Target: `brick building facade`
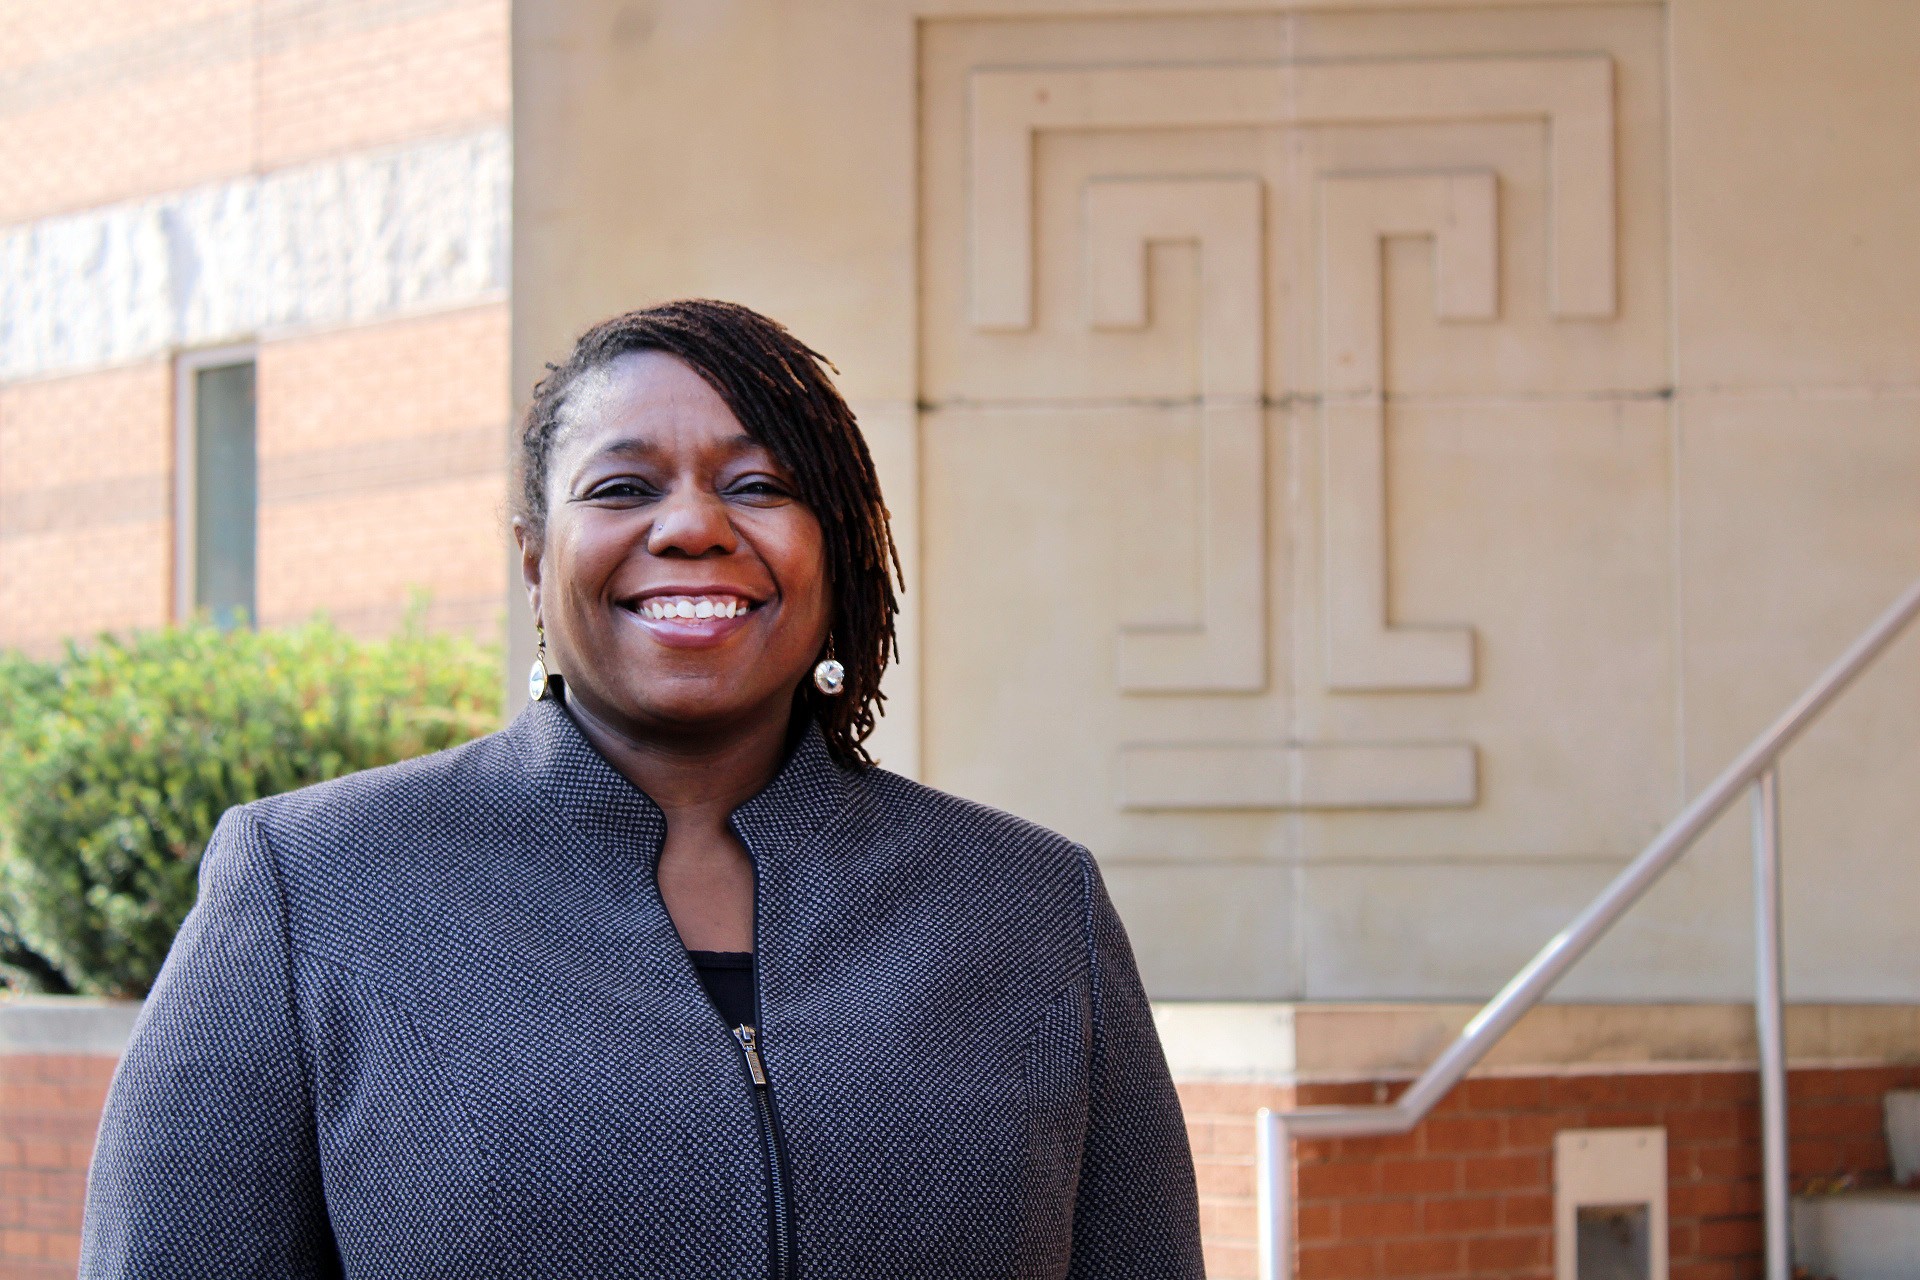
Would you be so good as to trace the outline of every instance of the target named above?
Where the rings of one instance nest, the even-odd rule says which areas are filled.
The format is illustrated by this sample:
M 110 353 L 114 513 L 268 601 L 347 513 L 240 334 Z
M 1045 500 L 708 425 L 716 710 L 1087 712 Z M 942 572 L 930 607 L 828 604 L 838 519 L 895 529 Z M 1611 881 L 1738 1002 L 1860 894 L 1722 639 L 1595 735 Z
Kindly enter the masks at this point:
M 79 6 L 51 21 L 45 4 L 13 0 L 0 6 L 0 427 L 0 645 L 47 653 L 66 637 L 163 624 L 207 601 L 194 593 L 192 492 L 196 370 L 208 363 L 253 366 L 251 544 L 227 548 L 253 567 L 252 613 L 269 625 L 324 612 L 356 632 L 387 631 L 422 592 L 433 624 L 498 635 L 506 585 L 501 545 L 507 391 L 508 7 L 506 0 L 221 0 L 160 4 L 121 0 Z

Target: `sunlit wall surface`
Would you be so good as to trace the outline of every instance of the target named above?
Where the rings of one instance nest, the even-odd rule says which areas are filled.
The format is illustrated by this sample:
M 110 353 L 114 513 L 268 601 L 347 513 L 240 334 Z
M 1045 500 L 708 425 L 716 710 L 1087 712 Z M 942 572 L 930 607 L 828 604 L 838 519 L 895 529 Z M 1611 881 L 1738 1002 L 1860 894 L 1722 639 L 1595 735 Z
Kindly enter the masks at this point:
M 875 446 L 910 554 L 910 659 L 894 683 L 880 756 L 935 783 L 1063 829 L 1097 852 L 1159 996 L 1372 999 L 1488 995 L 1920 571 L 1920 79 L 1920 7 L 1898 0 L 1673 0 L 1669 3 L 1284 0 L 1252 7 L 1205 0 L 828 0 L 752 5 L 536 0 L 516 7 L 514 365 L 523 385 L 589 319 L 644 299 L 711 293 L 763 306 L 836 360 Z M 1788 989 L 1794 999 L 1912 999 L 1920 989 L 1911 893 L 1920 827 L 1920 641 L 1908 640 L 1786 762 Z M 1572 979 L 1568 994 L 1629 999 L 1745 999 L 1751 991 L 1746 847 L 1736 820 L 1693 856 Z

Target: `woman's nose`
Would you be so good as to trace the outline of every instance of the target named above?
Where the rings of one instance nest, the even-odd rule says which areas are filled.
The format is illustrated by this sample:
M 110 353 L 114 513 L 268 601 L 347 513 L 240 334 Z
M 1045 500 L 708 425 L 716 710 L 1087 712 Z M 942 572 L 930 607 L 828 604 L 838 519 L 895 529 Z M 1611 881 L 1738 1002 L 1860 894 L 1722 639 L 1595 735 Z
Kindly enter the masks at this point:
M 668 497 L 657 510 L 647 538 L 647 551 L 653 555 L 695 557 L 730 553 L 737 547 L 737 537 L 724 504 L 716 495 L 695 493 Z

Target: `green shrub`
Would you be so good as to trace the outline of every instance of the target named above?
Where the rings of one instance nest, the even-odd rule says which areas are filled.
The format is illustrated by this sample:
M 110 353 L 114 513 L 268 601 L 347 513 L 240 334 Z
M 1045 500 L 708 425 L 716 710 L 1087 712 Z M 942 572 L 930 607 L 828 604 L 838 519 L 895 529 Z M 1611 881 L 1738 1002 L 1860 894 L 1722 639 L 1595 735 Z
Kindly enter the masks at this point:
M 323 621 L 286 631 L 220 630 L 204 623 L 99 642 L 47 664 L 0 654 L 0 961 L 14 984 L 114 996 L 145 995 L 195 894 L 199 857 L 225 809 L 271 794 L 457 744 L 496 728 L 500 703 L 497 653 L 466 639 L 425 633 L 413 624 L 388 641 L 360 643 Z

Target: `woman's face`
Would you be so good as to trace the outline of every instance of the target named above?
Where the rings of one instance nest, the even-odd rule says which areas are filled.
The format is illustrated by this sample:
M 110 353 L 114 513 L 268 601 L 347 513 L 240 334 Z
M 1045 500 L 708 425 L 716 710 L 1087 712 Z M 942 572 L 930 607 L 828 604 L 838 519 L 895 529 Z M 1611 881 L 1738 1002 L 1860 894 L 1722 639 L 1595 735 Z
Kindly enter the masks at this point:
M 764 446 L 749 437 L 720 395 L 687 363 L 662 352 L 626 354 L 575 385 L 549 462 L 545 543 L 535 550 L 516 524 L 534 614 L 545 626 L 550 666 L 566 679 L 569 697 L 601 723 L 642 739 L 654 734 L 708 734 L 786 716 L 794 690 L 819 654 L 830 626 L 830 599 L 821 529 L 815 515 L 797 498 L 791 477 Z

